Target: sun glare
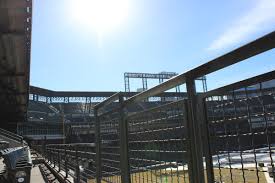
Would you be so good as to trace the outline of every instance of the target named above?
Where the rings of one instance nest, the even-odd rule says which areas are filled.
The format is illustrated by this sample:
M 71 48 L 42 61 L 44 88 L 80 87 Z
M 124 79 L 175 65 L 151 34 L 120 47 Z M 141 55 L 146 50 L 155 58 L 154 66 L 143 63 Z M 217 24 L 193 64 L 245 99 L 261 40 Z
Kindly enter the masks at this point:
M 72 8 L 71 12 L 75 21 L 76 21 L 83 26 L 83 28 L 91 29 L 99 33 L 100 34 L 107 32 L 120 27 L 125 21 L 128 15 L 129 7 L 128 0 L 72 0 Z

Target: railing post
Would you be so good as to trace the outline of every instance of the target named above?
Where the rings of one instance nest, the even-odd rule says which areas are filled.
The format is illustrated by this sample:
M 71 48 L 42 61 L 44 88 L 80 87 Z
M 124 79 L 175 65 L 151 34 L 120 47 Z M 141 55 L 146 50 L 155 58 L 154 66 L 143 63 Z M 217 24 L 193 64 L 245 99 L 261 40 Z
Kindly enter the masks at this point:
M 214 177 L 213 164 L 211 148 L 210 139 L 210 135 L 208 123 L 207 114 L 207 107 L 204 98 L 200 98 L 199 102 L 198 100 L 199 107 L 199 111 L 201 111 L 201 113 L 199 116 L 202 123 L 202 127 L 203 143 L 204 153 L 206 166 L 207 180 L 209 182 L 214 182 Z
M 51 161 L 50 160 L 51 164 L 55 165 L 54 164 L 54 160 L 52 147 L 50 147 L 49 150 L 50 157 Z
M 76 183 L 80 183 L 80 170 L 79 166 L 78 153 L 77 146 L 75 146 L 75 153 L 76 161 L 76 165 L 75 169 L 76 167 L 76 173 L 75 171 L 76 175 Z
M 44 150 L 45 154 L 44 157 L 45 155 L 45 159 L 47 159 L 47 163 L 49 163 L 49 160 L 47 147 L 45 144 L 45 152 Z
M 188 167 L 189 177 L 190 183 L 203 183 L 205 182 L 204 177 L 203 158 L 201 137 L 200 126 L 198 118 L 199 113 L 198 112 L 197 98 L 196 91 L 195 80 L 192 78 L 188 77 L 186 81 L 187 94 L 188 98 L 187 113 L 188 111 L 187 118 L 187 123 L 188 139 L 190 146 L 190 157 Z
M 54 168 L 56 167 L 56 163 L 55 150 L 53 149 L 51 155 L 52 153 L 52 155 L 53 160 Z M 54 146 L 52 147 L 54 148 Z
M 64 149 L 64 153 L 65 167 L 65 178 L 68 178 L 68 164 L 67 160 L 68 162 L 67 153 L 67 147 L 65 144 Z
M 44 139 L 42 149 L 43 155 L 46 156 L 46 136 L 44 136 Z
M 130 175 L 129 156 L 128 151 L 128 123 L 125 117 L 123 102 L 123 96 L 119 94 L 120 112 L 119 110 L 120 116 L 119 126 L 120 144 L 120 159 L 121 175 L 121 179 L 122 183 L 129 183 L 131 182 Z
M 20 140 L 22 144 L 22 147 L 24 147 L 24 140 L 22 136 Z
M 100 127 L 100 121 L 98 115 L 98 109 L 96 108 L 94 109 L 95 123 L 95 132 L 96 148 L 96 179 L 97 183 L 101 183 L 101 175 L 102 177 L 101 172 L 101 144 Z
M 48 147 L 46 147 L 47 159 L 48 160 L 47 163 L 50 163 L 51 159 L 51 156 L 50 151 Z M 52 162 L 51 161 L 51 163 L 52 163 Z
M 60 160 L 60 149 L 57 149 L 58 161 L 58 172 L 62 171 L 61 170 L 61 166 L 60 168 L 61 165 Z

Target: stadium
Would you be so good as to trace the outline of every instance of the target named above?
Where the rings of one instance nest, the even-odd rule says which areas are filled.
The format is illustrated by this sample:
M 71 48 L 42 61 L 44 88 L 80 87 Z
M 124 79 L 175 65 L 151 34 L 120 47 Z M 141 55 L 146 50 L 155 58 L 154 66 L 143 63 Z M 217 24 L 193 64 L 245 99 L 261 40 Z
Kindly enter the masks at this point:
M 234 67 L 241 68 L 241 64 L 265 54 L 274 56 L 275 40 L 275 32 L 272 31 L 213 59 L 206 60 L 200 65 L 182 73 L 161 71 L 152 73 L 140 71 L 134 72 L 124 72 L 121 78 L 124 82 L 112 81 L 103 85 L 109 85 L 113 82 L 119 83 L 125 91 L 77 91 L 72 84 L 72 90 L 56 90 L 31 85 L 31 71 L 33 4 L 32 0 L 0 0 L 0 56 L 1 60 L 0 67 L 0 155 L 0 182 L 25 183 L 47 182 L 76 183 L 104 182 L 109 183 L 142 183 L 147 182 L 176 183 L 227 183 L 231 182 L 256 183 L 275 182 L 274 154 L 275 150 L 275 72 L 272 63 L 268 63 L 269 71 L 255 75 L 254 68 L 247 68 L 254 76 L 235 80 L 231 72 L 234 82 L 213 88 L 213 83 L 223 79 L 213 76 L 215 81 L 211 80 L 212 74 L 220 71 L 225 72 L 224 78 L 227 78 L 225 70 Z M 259 58 L 257 68 L 263 67 Z M 139 84 L 133 84 L 134 79 L 140 81 Z M 55 82 L 61 82 L 57 78 Z
M 116 93 L 117 92 L 75 92 L 69 91 L 67 92 L 63 91 L 61 92 L 48 90 L 32 86 L 30 88 L 28 111 L 28 123 L 18 123 L 17 128 L 17 133 L 25 137 L 35 141 L 44 140 L 45 136 L 49 142 L 49 140 L 59 142 L 66 140 L 71 143 L 82 143 L 94 141 L 94 129 L 93 129 L 95 122 L 93 107 Z M 151 102 L 145 101 L 134 107 L 128 112 L 134 112 L 140 110 L 159 106 L 160 104 L 169 102 L 170 101 L 174 101 L 179 98 L 183 98 L 185 94 L 178 92 L 169 92 L 164 95 L 160 95 L 153 98 Z M 136 95 L 138 92 L 124 92 L 122 96 L 129 97 Z M 70 141 L 69 138 L 75 139 Z M 115 103 L 113 107 L 117 107 Z

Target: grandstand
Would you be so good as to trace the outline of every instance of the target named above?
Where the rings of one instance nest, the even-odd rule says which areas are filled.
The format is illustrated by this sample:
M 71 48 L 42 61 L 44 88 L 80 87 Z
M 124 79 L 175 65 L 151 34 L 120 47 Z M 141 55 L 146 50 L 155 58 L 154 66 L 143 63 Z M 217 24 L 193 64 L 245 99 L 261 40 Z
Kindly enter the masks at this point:
M 69 92 L 61 91 L 53 91 L 32 86 L 31 85 L 30 90 L 27 122 L 18 123 L 18 133 L 35 143 L 39 143 L 46 138 L 50 143 L 59 142 L 63 142 L 64 140 L 69 143 L 79 143 L 94 142 L 94 130 L 89 129 L 95 124 L 94 113 L 93 107 L 116 92 L 77 92 L 67 91 Z M 175 100 L 178 98 L 184 98 L 186 94 L 182 93 L 170 92 L 151 98 L 152 101 L 145 101 L 128 109 L 129 113 L 135 112 L 139 110 L 143 110 L 148 108 L 155 107 L 169 101 Z M 124 92 L 124 97 L 130 97 L 137 94 L 137 92 Z M 118 103 L 115 103 L 111 106 L 109 106 L 108 110 L 118 107 Z M 165 101 L 161 101 L 161 99 L 165 99 Z

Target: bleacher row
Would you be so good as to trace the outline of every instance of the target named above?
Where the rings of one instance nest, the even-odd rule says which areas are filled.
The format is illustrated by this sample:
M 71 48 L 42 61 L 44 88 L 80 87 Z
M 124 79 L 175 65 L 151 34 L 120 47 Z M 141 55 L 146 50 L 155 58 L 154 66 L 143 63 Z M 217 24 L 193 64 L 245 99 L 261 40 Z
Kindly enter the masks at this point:
M 31 101 L 29 102 L 28 113 L 28 121 L 39 121 L 54 122 L 58 122 L 62 121 L 62 111 L 61 113 L 62 109 L 64 113 L 65 122 L 87 122 L 92 120 L 93 115 L 93 111 L 89 111 L 89 112 L 85 110 L 85 104 L 83 103 L 53 103 L 49 104 L 44 102 L 35 101 Z M 164 103 L 164 102 L 157 101 L 155 102 L 142 102 L 137 104 L 139 105 L 131 106 L 127 109 L 129 113 L 141 110 L 147 109 L 158 106 Z M 116 108 L 117 104 L 118 103 L 115 103 L 107 109 L 110 110 L 113 108 Z

